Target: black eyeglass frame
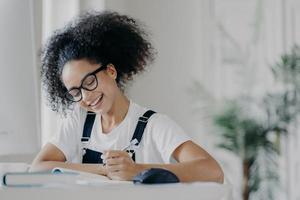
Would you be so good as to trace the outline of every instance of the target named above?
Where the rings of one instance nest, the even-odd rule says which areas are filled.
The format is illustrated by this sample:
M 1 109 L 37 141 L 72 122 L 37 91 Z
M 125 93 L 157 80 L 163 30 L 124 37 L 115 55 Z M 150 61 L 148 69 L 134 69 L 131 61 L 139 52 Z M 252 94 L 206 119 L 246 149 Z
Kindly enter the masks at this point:
M 89 73 L 85 75 L 83 79 L 82 78 L 81 83 L 79 87 L 73 87 L 66 92 L 64 96 L 69 100 L 73 102 L 77 102 L 81 101 L 83 96 L 82 95 L 82 89 L 89 91 L 91 91 L 95 90 L 98 86 L 98 79 L 96 75 L 99 72 L 106 69 L 108 64 L 104 64 L 106 65 L 102 65 L 94 71 Z M 96 85 L 95 88 L 91 89 L 89 89 L 83 86 L 83 84 L 87 77 L 89 77 L 90 76 L 94 76 L 96 81 Z M 80 96 L 81 95 L 79 100 L 74 100 L 69 97 L 70 96 L 74 97 L 70 94 L 70 90 L 71 91 L 73 90 L 78 90 L 80 92 Z

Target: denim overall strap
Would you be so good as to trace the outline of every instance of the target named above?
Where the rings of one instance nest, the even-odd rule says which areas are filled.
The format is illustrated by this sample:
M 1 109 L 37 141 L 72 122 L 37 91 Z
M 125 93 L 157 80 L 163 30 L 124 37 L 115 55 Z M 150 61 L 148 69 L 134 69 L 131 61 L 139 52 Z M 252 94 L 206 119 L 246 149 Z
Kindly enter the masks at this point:
M 95 113 L 88 111 L 85 122 L 84 126 L 83 133 L 81 140 L 83 147 L 83 152 L 82 163 L 103 163 L 103 161 L 101 157 L 102 153 L 84 147 L 89 141 L 91 134 L 93 126 L 95 119 L 96 113 Z
M 137 125 L 135 131 L 131 140 L 131 141 L 135 139 L 137 139 L 138 142 L 137 145 L 139 144 L 142 138 L 144 131 L 145 128 L 147 124 L 149 119 L 155 112 L 151 110 L 149 110 L 145 112 L 143 116 L 139 117 Z
M 142 138 L 144 131 L 145 128 L 147 124 L 149 119 L 155 112 L 151 110 L 149 110 L 145 112 L 143 116 L 139 117 L 137 125 L 135 131 L 131 140 L 132 141 L 136 139 L 137 141 L 138 142 L 134 145 L 138 146 L 142 139 Z M 131 149 L 126 151 L 132 155 L 132 158 L 135 162 L 135 151 Z

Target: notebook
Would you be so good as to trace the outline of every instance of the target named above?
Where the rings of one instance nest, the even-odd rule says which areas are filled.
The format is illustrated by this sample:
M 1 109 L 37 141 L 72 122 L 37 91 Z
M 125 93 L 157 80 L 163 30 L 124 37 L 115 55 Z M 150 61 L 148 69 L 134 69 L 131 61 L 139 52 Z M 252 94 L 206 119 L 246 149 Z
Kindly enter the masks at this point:
M 58 187 L 72 185 L 97 185 L 116 184 L 133 183 L 128 181 L 118 181 L 110 180 L 108 177 L 104 176 L 80 171 L 61 168 L 55 168 L 51 171 L 43 172 L 12 172 L 4 174 L 2 181 L 2 185 L 8 187 L 52 187 L 50 186 Z

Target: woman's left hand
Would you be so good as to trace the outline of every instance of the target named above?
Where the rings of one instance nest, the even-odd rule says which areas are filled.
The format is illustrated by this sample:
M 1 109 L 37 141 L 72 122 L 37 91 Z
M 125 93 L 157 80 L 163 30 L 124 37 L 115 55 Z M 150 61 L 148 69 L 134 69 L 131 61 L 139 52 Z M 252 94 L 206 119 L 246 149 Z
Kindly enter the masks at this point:
M 128 181 L 132 180 L 134 176 L 135 176 L 139 173 L 144 170 L 143 166 L 134 162 L 127 152 L 125 151 L 109 150 L 104 153 L 104 158 L 106 162 L 106 166 L 107 175 L 110 179 L 115 180 L 124 180 Z

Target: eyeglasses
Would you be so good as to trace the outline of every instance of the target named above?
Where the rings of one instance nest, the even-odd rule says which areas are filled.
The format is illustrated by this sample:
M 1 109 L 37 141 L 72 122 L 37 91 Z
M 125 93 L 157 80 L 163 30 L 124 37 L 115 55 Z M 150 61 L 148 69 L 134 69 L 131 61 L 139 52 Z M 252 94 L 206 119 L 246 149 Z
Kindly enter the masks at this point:
M 103 65 L 102 64 L 99 68 L 92 72 L 87 74 L 83 79 L 82 78 L 81 85 L 78 87 L 73 87 L 65 93 L 65 97 L 69 100 L 74 102 L 78 102 L 82 100 L 82 93 L 81 89 L 87 90 L 88 91 L 92 91 L 96 89 L 98 85 L 98 80 L 96 74 L 101 71 L 105 69 L 106 69 L 107 64 Z

